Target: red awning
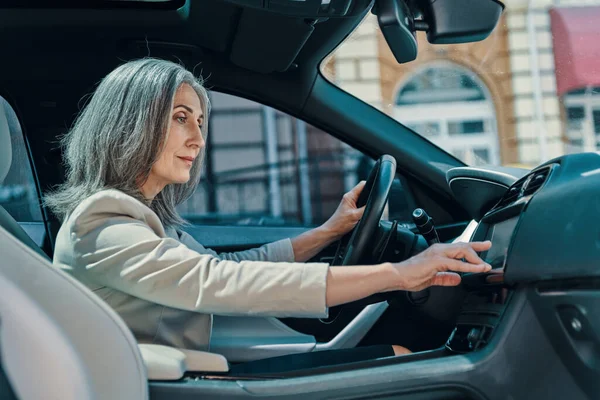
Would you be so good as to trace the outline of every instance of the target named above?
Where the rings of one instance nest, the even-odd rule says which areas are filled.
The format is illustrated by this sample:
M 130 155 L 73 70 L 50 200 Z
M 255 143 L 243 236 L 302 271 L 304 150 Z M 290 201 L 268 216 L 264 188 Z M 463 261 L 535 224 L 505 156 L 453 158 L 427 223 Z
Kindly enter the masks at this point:
M 553 39 L 556 77 L 558 94 L 562 95 L 572 90 L 580 89 L 590 86 L 600 86 L 600 7 L 573 7 L 571 8 L 554 8 L 550 10 L 551 27 Z

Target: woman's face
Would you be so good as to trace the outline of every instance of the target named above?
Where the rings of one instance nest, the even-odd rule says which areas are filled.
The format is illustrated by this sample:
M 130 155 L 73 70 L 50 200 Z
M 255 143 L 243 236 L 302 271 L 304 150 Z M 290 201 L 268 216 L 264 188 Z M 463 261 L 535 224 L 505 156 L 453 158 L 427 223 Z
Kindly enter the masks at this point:
M 187 84 L 183 84 L 177 91 L 174 100 L 168 137 L 164 149 L 159 158 L 152 167 L 148 180 L 142 186 L 142 191 L 147 198 L 153 198 L 167 185 L 173 183 L 186 183 L 190 178 L 190 171 L 194 161 L 205 145 L 204 139 L 202 134 L 203 116 L 200 99 L 194 89 Z

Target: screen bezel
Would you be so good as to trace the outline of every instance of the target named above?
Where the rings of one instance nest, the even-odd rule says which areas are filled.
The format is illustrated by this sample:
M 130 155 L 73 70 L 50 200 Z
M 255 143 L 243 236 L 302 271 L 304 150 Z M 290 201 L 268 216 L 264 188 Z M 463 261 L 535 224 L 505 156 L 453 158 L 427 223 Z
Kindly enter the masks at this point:
M 493 244 L 493 240 L 496 234 L 496 227 L 501 224 L 507 223 L 508 222 L 513 223 L 512 230 L 508 234 L 510 235 L 507 241 L 508 243 L 506 247 L 506 253 L 502 261 L 502 266 L 493 265 L 491 260 L 487 259 L 493 249 L 480 253 L 480 257 L 488 263 L 495 269 L 504 269 L 505 268 L 508 255 L 519 220 L 519 216 L 515 216 L 505 220 L 491 224 L 490 224 L 487 230 L 486 237 L 484 240 L 490 240 Z
M 502 271 L 506 272 L 507 265 L 507 261 L 510 255 L 510 251 L 513 244 L 514 238 L 519 226 L 521 214 L 525 207 L 526 203 L 514 204 L 505 208 L 497 210 L 492 213 L 487 214 L 483 217 L 473 235 L 470 241 L 483 241 L 488 240 L 493 231 L 493 227 L 497 224 L 503 222 L 516 218 L 517 220 L 514 228 L 512 232 L 507 251 L 507 255 L 503 263 Z M 488 251 L 478 253 L 480 257 L 485 260 L 487 256 Z

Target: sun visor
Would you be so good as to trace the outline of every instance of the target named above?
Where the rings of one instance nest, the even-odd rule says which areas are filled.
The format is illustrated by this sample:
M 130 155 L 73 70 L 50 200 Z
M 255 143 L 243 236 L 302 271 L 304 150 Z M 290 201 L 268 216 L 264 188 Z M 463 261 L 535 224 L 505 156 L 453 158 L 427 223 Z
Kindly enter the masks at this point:
M 230 60 L 238 66 L 263 73 L 268 73 L 276 71 L 284 71 L 288 69 L 314 30 L 314 26 L 304 19 L 284 16 L 246 8 L 242 13 L 231 49 Z

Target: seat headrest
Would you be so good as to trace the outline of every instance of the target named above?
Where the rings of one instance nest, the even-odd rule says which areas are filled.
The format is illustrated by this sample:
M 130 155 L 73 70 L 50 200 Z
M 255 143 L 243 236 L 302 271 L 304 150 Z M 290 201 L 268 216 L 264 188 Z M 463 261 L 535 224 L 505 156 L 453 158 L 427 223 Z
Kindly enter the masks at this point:
M 4 181 L 9 171 L 12 161 L 12 151 L 10 130 L 7 115 L 7 108 L 11 106 L 6 101 L 0 97 L 0 184 Z

